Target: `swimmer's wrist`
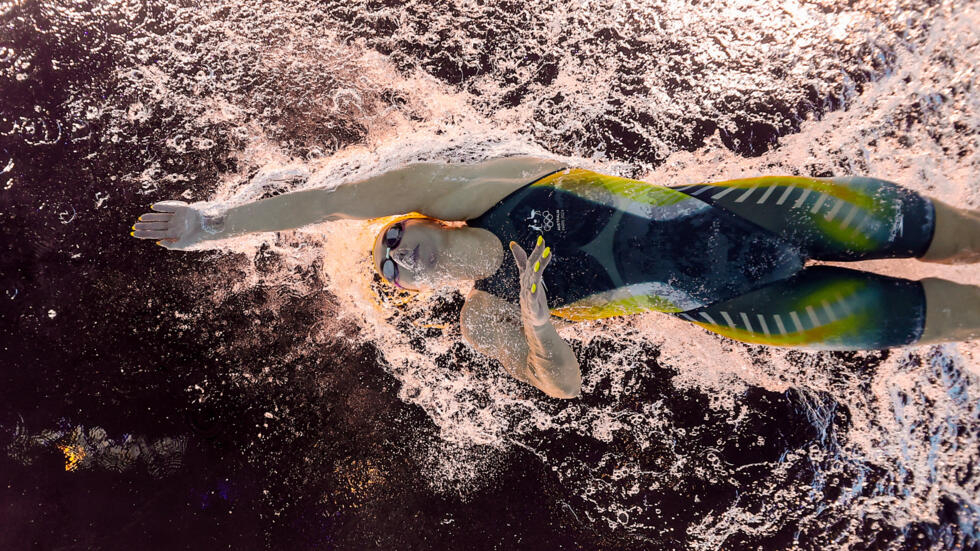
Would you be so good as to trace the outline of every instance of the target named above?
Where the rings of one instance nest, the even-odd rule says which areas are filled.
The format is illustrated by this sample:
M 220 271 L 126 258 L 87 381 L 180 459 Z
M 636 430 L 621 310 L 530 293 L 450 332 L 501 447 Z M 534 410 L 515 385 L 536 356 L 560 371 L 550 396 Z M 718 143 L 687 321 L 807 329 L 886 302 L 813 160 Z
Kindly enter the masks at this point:
M 195 206 L 198 215 L 197 220 L 200 229 L 199 240 L 203 241 L 221 239 L 230 236 L 233 223 L 230 219 L 230 210 L 219 204 L 210 204 L 205 202 Z
M 206 234 L 213 235 L 218 235 L 225 232 L 226 220 L 226 214 L 222 212 L 220 213 L 206 213 L 202 212 L 200 215 L 200 220 L 202 229 Z

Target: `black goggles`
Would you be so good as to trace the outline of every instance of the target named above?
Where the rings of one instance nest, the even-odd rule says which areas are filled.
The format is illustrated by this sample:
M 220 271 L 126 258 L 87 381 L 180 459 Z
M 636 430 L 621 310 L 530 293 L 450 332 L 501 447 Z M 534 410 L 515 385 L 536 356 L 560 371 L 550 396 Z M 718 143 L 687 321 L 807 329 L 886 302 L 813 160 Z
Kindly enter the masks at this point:
M 404 234 L 404 226 L 401 221 L 392 225 L 385 233 L 381 241 L 387 249 L 384 260 L 382 262 L 380 268 L 381 273 L 386 280 L 400 287 L 397 281 L 399 271 L 398 266 L 390 256 L 390 251 L 399 245 Z

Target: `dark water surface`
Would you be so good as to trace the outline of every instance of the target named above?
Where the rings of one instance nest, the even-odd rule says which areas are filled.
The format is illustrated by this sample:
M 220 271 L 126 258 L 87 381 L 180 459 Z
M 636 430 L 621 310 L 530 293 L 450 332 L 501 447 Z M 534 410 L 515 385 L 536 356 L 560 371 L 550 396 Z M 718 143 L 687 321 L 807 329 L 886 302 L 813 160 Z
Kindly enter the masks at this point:
M 151 202 L 179 197 L 208 198 L 226 175 L 242 179 L 262 165 L 243 156 L 254 143 L 253 128 L 288 157 L 310 160 L 368 140 L 386 109 L 423 122 L 407 76 L 418 71 L 467 100 L 477 114 L 528 108 L 523 137 L 562 155 L 602 156 L 632 164 L 636 172 L 658 166 L 674 152 L 699 150 L 713 134 L 736 156 L 762 156 L 804 123 L 848 106 L 867 84 L 892 74 L 898 47 L 916 43 L 929 2 L 871 15 L 878 33 L 804 50 L 816 56 L 836 52 L 825 65 L 775 49 L 770 59 L 731 69 L 732 90 L 695 94 L 716 68 L 694 47 L 713 38 L 703 27 L 678 37 L 664 31 L 670 6 L 654 4 L 607 28 L 592 26 L 602 5 L 583 15 L 567 14 L 565 32 L 543 29 L 544 16 L 570 7 L 556 4 L 529 10 L 514 2 L 406 4 L 387 2 L 261 3 L 123 2 L 116 4 L 0 1 L 0 477 L 0 549 L 834 549 L 974 549 L 977 502 L 946 492 L 930 501 L 929 521 L 862 514 L 864 501 L 912 492 L 903 480 L 920 476 L 870 459 L 825 477 L 828 458 L 787 460 L 787 454 L 836 453 L 853 422 L 850 410 L 824 389 L 779 391 L 752 386 L 739 391 L 734 409 L 716 408 L 709 393 L 670 383 L 680 371 L 654 344 L 625 345 L 605 336 L 572 343 L 587 373 L 622 355 L 634 366 L 620 379 L 596 379 L 579 404 L 580 412 L 611 407 L 626 420 L 656 409 L 674 439 L 642 441 L 623 429 L 607 438 L 549 427 L 520 435 L 509 448 L 470 443 L 466 454 L 487 457 L 477 482 L 447 489 L 427 474 L 447 430 L 416 402 L 399 396 L 403 382 L 384 366 L 383 347 L 351 319 L 332 322 L 330 340 L 313 336 L 342 307 L 317 263 L 293 268 L 279 246 L 263 246 L 250 254 L 207 251 L 174 254 L 129 237 L 130 226 Z M 831 380 L 868 381 L 896 352 L 822 354 L 814 365 Z M 320 34 L 356 52 L 377 52 L 397 76 L 385 86 L 359 83 L 359 57 L 320 57 Z M 580 87 L 563 83 L 569 54 L 587 69 L 609 63 L 609 80 L 586 84 L 611 90 L 609 97 L 590 106 Z M 951 360 L 934 351 L 912 359 L 934 371 L 971 408 L 970 378 Z M 490 368 L 458 341 L 434 361 L 449 374 L 469 370 L 491 382 Z M 237 281 L 288 272 L 307 292 L 260 284 L 227 292 Z M 977 420 L 950 415 L 952 435 L 933 445 L 946 448 L 977 432 Z M 666 473 L 658 484 L 617 487 L 625 463 L 639 473 Z M 453 321 L 462 303 L 459 293 L 432 302 L 431 317 Z M 639 101 L 662 92 L 683 107 L 684 117 Z M 392 318 L 413 345 L 429 335 L 396 312 Z M 569 405 L 526 392 L 542 411 L 560 417 Z M 333 111 L 323 108 L 348 88 L 357 91 L 356 106 Z M 976 489 L 975 470 L 965 468 L 950 485 Z M 724 26 L 718 44 L 737 49 L 736 34 Z M 227 119 L 206 115 L 221 102 L 235 107 Z M 777 33 L 744 40 L 781 44 L 793 41 Z M 846 8 L 816 3 L 807 8 L 831 16 Z M 730 513 L 730 529 L 703 526 Z M 475 387 L 467 403 L 493 403 Z M 811 356 L 791 353 L 788 360 L 814 366 Z M 907 129 L 929 116 L 908 113 Z

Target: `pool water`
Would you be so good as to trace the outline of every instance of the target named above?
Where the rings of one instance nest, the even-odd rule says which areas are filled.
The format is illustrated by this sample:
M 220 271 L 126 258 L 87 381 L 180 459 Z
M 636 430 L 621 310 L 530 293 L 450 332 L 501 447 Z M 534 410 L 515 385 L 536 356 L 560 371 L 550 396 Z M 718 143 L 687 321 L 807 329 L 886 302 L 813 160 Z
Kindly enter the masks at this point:
M 850 353 L 775 349 L 736 342 L 659 313 L 559 327 L 583 363 L 584 387 L 579 401 L 555 401 L 520 383 L 464 345 L 456 325 L 466 288 L 404 296 L 384 288 L 369 266 L 369 252 L 378 223 L 339 222 L 223 242 L 215 249 L 177 253 L 129 237 L 130 225 L 153 202 L 170 199 L 238 204 L 285 192 L 338 185 L 416 160 L 466 162 L 514 153 L 546 156 L 601 172 L 673 185 L 765 174 L 862 175 L 886 178 L 963 208 L 980 208 L 979 7 L 971 2 L 636 1 L 558 2 L 456 1 L 139 1 L 91 2 L 0 0 L 0 374 L 1 548 L 26 548 L 447 549 L 966 549 L 976 547 L 980 522 L 980 349 L 977 342 Z M 979 285 L 980 270 L 895 260 L 859 263 L 858 268 L 914 279 L 938 277 Z

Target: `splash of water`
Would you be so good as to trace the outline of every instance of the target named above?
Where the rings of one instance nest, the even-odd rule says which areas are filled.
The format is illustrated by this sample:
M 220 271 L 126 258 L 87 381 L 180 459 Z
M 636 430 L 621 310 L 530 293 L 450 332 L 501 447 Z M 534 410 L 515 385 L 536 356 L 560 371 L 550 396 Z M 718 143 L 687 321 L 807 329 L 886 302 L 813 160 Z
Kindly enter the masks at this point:
M 105 26 L 89 43 L 120 60 L 112 80 L 67 93 L 65 125 L 50 113 L 4 122 L 0 132 L 40 144 L 66 133 L 79 142 L 92 135 L 153 154 L 101 193 L 133 188 L 157 201 L 162 187 L 186 186 L 182 197 L 234 204 L 294 190 L 343 184 L 415 160 L 466 162 L 514 152 L 554 157 L 575 165 L 670 185 L 765 174 L 861 174 L 893 180 L 952 203 L 978 206 L 980 188 L 978 73 L 977 6 L 953 1 L 934 3 L 711 1 L 694 6 L 674 1 L 511 4 L 470 1 L 389 5 L 366 1 L 323 5 L 298 0 L 265 2 L 260 10 L 245 2 L 208 2 L 193 8 L 172 4 L 122 2 L 85 11 L 53 2 L 41 8 L 69 34 Z M 303 296 L 326 286 L 334 300 L 310 329 L 306 344 L 277 359 L 286 362 L 317 347 L 344 341 L 375 343 L 385 369 L 399 381 L 398 397 L 425 410 L 439 437 L 420 446 L 419 461 L 432 488 L 464 497 L 492 481 L 507 453 L 526 450 L 554 472 L 571 497 L 569 518 L 635 540 L 707 550 L 765 540 L 853 547 L 878 532 L 887 548 L 918 545 L 916 523 L 935 524 L 949 503 L 959 512 L 955 525 L 928 537 L 933 548 L 974 543 L 980 523 L 980 488 L 972 469 L 980 460 L 977 343 L 865 353 L 817 353 L 781 350 L 737 343 L 658 314 L 560 327 L 583 361 L 584 400 L 561 404 L 546 400 L 464 346 L 454 323 L 466 289 L 423 293 L 397 308 L 371 277 L 366 255 L 377 227 L 357 222 L 339 222 L 273 235 L 258 235 L 223 243 L 208 272 L 187 277 L 188 286 L 212 279 L 218 305 L 255 288 L 275 289 L 253 312 L 276 313 L 284 296 Z M 887 261 L 858 266 L 912 279 L 933 275 L 980 285 L 976 270 Z M 4 76 L 31 78 L 31 55 L 8 47 L 0 51 Z M 379 479 L 370 467 L 350 467 L 359 488 Z M 243 367 L 240 384 L 258 384 L 262 377 Z M 787 418 L 799 435 L 778 430 Z M 200 309 L 181 321 L 191 327 Z

